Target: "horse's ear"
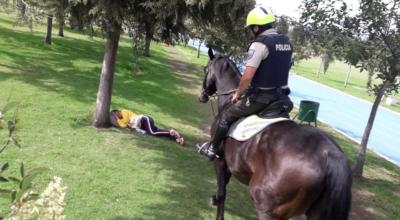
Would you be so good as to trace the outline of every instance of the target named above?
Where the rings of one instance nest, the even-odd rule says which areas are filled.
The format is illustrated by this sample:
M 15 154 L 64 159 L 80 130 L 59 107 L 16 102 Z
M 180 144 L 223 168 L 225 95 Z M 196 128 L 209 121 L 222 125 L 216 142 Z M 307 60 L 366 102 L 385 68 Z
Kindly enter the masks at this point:
M 216 57 L 215 56 L 211 47 L 210 47 L 208 51 L 208 53 L 210 60 L 212 60 Z

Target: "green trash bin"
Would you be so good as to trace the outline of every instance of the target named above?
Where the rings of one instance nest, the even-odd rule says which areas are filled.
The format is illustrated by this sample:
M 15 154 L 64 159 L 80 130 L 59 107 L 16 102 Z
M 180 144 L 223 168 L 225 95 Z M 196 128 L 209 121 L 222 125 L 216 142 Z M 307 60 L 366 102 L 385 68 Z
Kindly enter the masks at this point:
M 297 119 L 300 120 L 300 123 L 305 122 L 309 123 L 314 122 L 316 127 L 317 125 L 317 119 L 319 107 L 320 104 L 317 102 L 306 100 L 302 100 L 300 103 L 299 112 L 297 116 L 295 116 L 299 118 Z

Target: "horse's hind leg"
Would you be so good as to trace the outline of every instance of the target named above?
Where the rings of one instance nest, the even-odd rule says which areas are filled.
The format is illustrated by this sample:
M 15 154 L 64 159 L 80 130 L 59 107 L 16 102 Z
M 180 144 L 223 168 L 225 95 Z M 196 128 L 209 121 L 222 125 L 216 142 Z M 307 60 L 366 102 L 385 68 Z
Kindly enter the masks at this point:
M 259 182 L 255 181 L 256 177 L 251 180 L 249 187 L 250 185 L 250 193 L 252 197 L 257 211 L 258 217 L 259 220 L 287 220 L 287 218 L 283 218 L 284 214 L 278 215 L 272 211 L 276 208 L 276 201 L 274 201 L 273 197 L 268 190 L 265 189 L 262 183 L 262 181 Z
M 226 195 L 226 186 L 229 182 L 231 175 L 230 171 L 229 171 L 226 163 L 225 160 L 216 159 L 215 161 L 214 159 L 214 166 L 216 171 L 217 179 L 217 193 L 211 199 L 212 203 L 217 206 L 217 220 L 223 220 L 224 218 L 224 206 Z

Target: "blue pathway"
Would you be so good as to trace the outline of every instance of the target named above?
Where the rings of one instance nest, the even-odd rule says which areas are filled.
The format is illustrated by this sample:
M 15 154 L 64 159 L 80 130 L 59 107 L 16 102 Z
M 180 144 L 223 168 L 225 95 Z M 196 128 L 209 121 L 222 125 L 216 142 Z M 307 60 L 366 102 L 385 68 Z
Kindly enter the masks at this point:
M 298 106 L 301 100 L 308 100 L 315 101 L 320 103 L 320 107 L 318 115 L 318 119 L 328 124 L 357 142 L 360 143 L 373 104 L 345 94 L 320 84 L 295 75 L 291 75 L 289 81 L 289 85 L 292 91 L 291 99 Z M 378 110 L 368 144 L 368 148 L 383 156 L 400 166 L 400 114 L 388 110 L 380 107 Z

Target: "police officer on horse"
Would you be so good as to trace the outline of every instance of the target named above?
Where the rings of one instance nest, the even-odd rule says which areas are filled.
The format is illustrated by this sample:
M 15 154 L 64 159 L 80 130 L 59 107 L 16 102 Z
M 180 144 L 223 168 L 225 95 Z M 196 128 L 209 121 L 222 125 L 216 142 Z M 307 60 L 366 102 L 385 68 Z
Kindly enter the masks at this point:
M 288 79 L 289 73 L 292 63 L 292 46 L 287 36 L 277 33 L 274 27 L 275 21 L 275 16 L 271 14 L 263 7 L 257 7 L 248 13 L 246 27 L 249 28 L 254 38 L 254 40 L 248 50 L 248 56 L 246 62 L 246 68 L 243 75 L 240 80 L 239 86 L 235 92 L 231 97 L 231 105 L 223 109 L 216 119 L 214 132 L 210 142 L 196 145 L 200 153 L 211 160 L 219 157 L 220 152 L 219 147 L 226 136 L 231 125 L 240 118 L 261 112 L 268 107 L 271 103 L 281 99 L 287 99 L 290 92 L 288 85 Z

